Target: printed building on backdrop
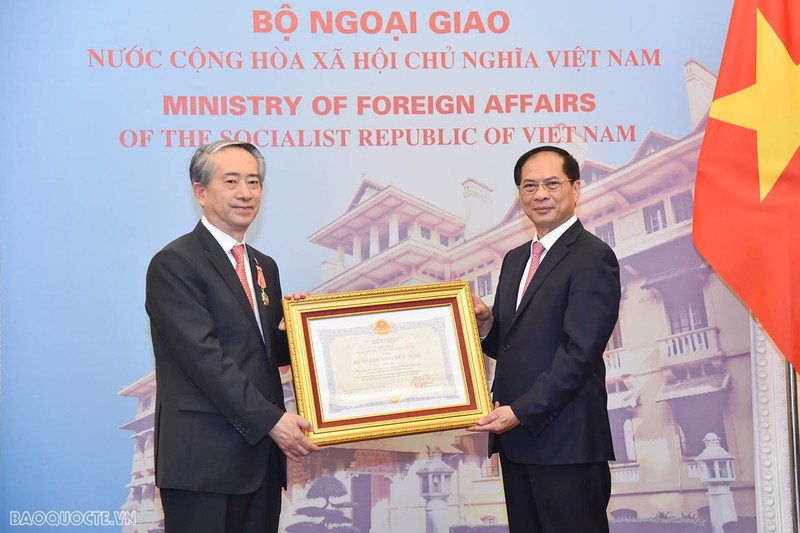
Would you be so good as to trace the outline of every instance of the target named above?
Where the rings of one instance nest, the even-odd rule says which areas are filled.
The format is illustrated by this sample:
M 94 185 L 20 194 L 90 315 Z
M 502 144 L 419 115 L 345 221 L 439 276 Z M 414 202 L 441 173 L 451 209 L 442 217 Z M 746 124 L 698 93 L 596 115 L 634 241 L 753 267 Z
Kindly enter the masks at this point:
M 733 521 L 755 517 L 754 433 L 751 408 L 749 314 L 697 254 L 692 244 L 693 184 L 715 77 L 705 66 L 691 59 L 685 64 L 691 131 L 680 139 L 649 131 L 629 161 L 616 169 L 591 160 L 587 142 L 563 146 L 578 156 L 584 182 L 577 214 L 585 227 L 610 245 L 620 260 L 623 291 L 619 321 L 604 355 L 607 372 L 608 405 L 617 460 L 611 465 L 613 484 L 609 511 L 612 523 L 644 519 Z M 287 531 L 303 532 L 303 523 L 340 520 L 322 510 L 328 502 L 342 504 L 339 517 L 363 531 L 423 531 L 437 523 L 452 525 L 506 524 L 498 457 L 486 458 L 486 436 L 461 430 L 327 446 L 300 465 L 289 463 L 289 483 L 282 523 Z M 322 264 L 322 283 L 311 291 L 318 294 L 440 282 L 458 279 L 469 280 L 472 291 L 491 305 L 504 253 L 532 237 L 532 226 L 515 200 L 500 220 L 492 220 L 493 190 L 480 179 L 466 176 L 462 183 L 463 216 L 438 208 L 434 200 L 415 197 L 393 185 L 385 186 L 365 177 L 343 214 L 310 236 L 309 242 L 331 250 L 331 259 Z M 121 395 L 139 399 L 136 417 L 121 428 L 132 432 L 134 453 L 129 496 L 122 509 L 137 511 L 137 525 L 122 531 L 158 531 L 162 526 L 158 496 L 154 487 L 152 435 L 155 385 L 152 373 L 119 391 Z M 282 369 L 289 405 L 292 409 L 291 372 Z M 509 174 L 488 177 L 494 183 L 511 186 Z

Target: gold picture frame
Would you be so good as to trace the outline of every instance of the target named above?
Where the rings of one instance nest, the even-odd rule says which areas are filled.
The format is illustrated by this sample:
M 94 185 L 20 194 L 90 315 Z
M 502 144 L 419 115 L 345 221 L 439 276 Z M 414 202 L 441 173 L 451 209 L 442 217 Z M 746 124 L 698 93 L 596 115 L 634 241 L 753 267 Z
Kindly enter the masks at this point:
M 314 444 L 323 445 L 469 427 L 491 411 L 486 373 L 469 283 L 459 281 L 443 283 L 308 296 L 304 299 L 282 299 L 298 413 L 310 421 L 313 429 L 307 435 Z

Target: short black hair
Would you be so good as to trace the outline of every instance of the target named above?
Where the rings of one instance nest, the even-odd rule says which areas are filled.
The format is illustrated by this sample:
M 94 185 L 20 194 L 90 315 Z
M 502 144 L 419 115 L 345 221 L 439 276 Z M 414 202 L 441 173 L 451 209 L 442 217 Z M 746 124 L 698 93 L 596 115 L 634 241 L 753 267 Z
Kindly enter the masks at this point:
M 562 156 L 563 162 L 563 170 L 570 182 L 574 182 L 580 179 L 580 169 L 577 160 L 567 151 L 561 148 L 554 146 L 539 146 L 524 153 L 517 161 L 514 168 L 514 180 L 516 185 L 519 186 L 521 181 L 521 169 L 528 159 L 537 154 L 543 152 L 553 152 Z

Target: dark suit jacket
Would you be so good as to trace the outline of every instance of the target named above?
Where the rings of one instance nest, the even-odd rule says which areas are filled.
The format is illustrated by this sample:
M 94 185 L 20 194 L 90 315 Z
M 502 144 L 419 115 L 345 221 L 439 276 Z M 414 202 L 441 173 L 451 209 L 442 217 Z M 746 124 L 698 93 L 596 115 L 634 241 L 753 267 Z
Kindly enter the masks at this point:
M 518 463 L 547 465 L 583 463 L 614 459 L 607 410 L 607 398 L 603 352 L 618 318 L 620 295 L 619 265 L 613 251 L 576 221 L 547 252 L 521 301 L 519 309 L 515 310 L 517 295 L 525 265 L 530 255 L 531 241 L 508 252 L 503 261 L 493 307 L 494 325 L 483 342 L 484 353 L 497 360 L 493 388 L 493 399 L 511 407 L 522 424 L 500 436 L 490 435 L 489 453 L 499 451 L 510 460 Z
M 155 462 L 157 487 L 231 494 L 245 494 L 258 490 L 267 473 L 275 483 L 285 483 L 286 471 L 267 472 L 269 454 L 280 454 L 283 466 L 286 459 L 267 434 L 285 412 L 278 365 L 288 364 L 288 347 L 285 334 L 277 330 L 282 317 L 281 294 L 277 265 L 271 258 L 248 246 L 247 250 L 254 278 L 257 273 L 254 257 L 264 270 L 270 303 L 267 308 L 262 304 L 256 279 L 250 281 L 256 289 L 256 301 L 266 342 L 259 332 L 254 313 L 227 254 L 201 222 L 194 230 L 169 244 L 154 256 L 147 271 L 146 308 L 149 316 L 156 364 L 157 395 L 155 417 Z

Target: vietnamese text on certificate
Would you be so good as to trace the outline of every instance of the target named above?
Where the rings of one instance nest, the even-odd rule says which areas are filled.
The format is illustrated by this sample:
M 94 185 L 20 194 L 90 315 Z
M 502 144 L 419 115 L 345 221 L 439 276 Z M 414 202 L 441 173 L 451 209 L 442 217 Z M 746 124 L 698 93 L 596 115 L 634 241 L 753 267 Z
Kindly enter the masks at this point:
M 423 409 L 449 407 L 466 404 L 467 397 L 451 306 L 439 306 L 310 320 L 309 326 L 317 372 L 321 412 L 325 421 L 358 417 L 392 414 Z

